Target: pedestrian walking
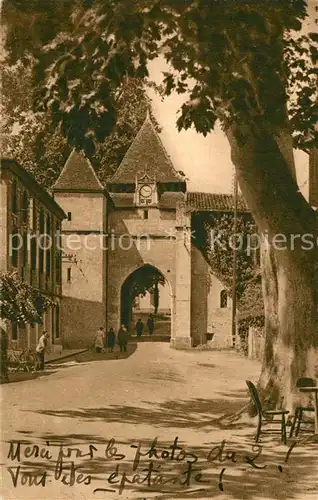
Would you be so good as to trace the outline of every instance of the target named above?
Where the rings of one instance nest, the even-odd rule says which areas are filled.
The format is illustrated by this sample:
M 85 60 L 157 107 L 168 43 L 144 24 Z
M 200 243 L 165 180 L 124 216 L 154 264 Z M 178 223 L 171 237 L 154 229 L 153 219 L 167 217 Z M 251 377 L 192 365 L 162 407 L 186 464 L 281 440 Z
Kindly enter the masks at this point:
M 147 326 L 149 334 L 150 335 L 152 335 L 154 331 L 154 320 L 152 314 L 150 314 L 148 319 L 147 322 Z
M 123 324 L 122 324 L 119 330 L 118 335 L 118 344 L 120 348 L 120 352 L 127 352 L 128 335 L 128 331 L 125 325 Z
M 96 334 L 95 341 L 94 346 L 95 344 L 95 351 L 98 353 L 102 353 L 104 350 L 104 334 L 103 327 L 100 327 Z
M 45 358 L 45 353 L 47 349 L 48 341 L 48 332 L 44 331 L 39 339 L 38 344 L 36 348 L 36 352 L 38 357 L 37 370 L 44 370 Z
M 107 335 L 107 340 L 106 344 L 108 349 L 108 352 L 113 352 L 115 344 L 116 337 L 114 329 L 111 327 L 108 332 Z
M 141 319 L 142 318 L 139 318 L 135 326 L 137 335 L 139 338 L 142 334 L 144 329 L 144 325 Z

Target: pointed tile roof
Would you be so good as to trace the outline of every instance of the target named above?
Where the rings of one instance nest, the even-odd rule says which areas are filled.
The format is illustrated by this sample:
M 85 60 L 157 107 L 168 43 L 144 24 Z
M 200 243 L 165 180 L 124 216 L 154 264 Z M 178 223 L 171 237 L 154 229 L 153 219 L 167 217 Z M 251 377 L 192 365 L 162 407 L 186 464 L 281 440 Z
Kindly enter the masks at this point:
M 155 177 L 157 182 L 167 183 L 172 182 L 184 182 L 182 176 L 178 174 L 174 167 L 148 114 L 143 125 L 140 129 L 113 177 L 110 182 L 112 184 L 130 184 L 135 183 L 136 175 L 146 173 L 151 177 Z
M 84 153 L 73 150 L 67 160 L 61 172 L 59 177 L 53 187 L 53 191 L 100 191 L 104 189 L 98 178 L 90 162 Z

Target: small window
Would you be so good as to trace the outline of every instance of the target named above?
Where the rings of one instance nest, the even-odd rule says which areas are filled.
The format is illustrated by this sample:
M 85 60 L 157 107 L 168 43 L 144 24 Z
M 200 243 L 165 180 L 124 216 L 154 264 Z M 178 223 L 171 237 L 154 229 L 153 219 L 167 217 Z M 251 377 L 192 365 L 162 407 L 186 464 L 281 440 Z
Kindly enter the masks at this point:
M 228 295 L 226 290 L 222 290 L 220 294 L 220 306 L 221 308 L 225 308 L 227 307 L 228 299 Z
M 149 210 L 144 210 L 143 212 L 143 216 L 145 217 L 143 217 L 145 220 L 148 219 L 148 214 L 149 216 L 148 211 Z
M 12 324 L 12 340 L 18 340 L 18 325 L 16 321 L 13 321 Z
M 62 249 L 61 232 L 61 227 L 60 222 L 57 222 L 56 225 L 56 229 L 55 238 L 57 250 L 61 251 Z
M 17 232 L 17 228 L 13 228 L 13 233 L 11 237 L 11 243 L 12 251 L 11 255 L 12 259 L 12 266 L 17 267 L 18 265 L 18 258 L 20 243 L 20 236 Z
M 28 237 L 26 233 L 23 234 L 23 239 L 22 256 L 22 265 L 25 266 L 28 264 Z
M 32 211 L 33 211 L 32 218 L 32 225 L 35 232 L 37 228 L 37 219 L 38 215 L 37 212 L 37 208 L 35 200 L 33 198 L 33 202 Z
M 59 284 L 60 284 L 61 276 L 61 253 L 59 250 L 56 254 L 55 259 L 56 260 L 55 263 L 56 264 L 55 267 L 56 283 Z
M 12 184 L 12 212 L 15 214 L 17 214 L 18 210 L 18 200 L 17 183 L 15 179 Z
M 48 214 L 47 216 L 46 225 L 46 234 L 50 236 L 51 236 L 51 218 Z
M 40 210 L 39 221 L 39 231 L 41 235 L 44 234 L 45 230 L 45 218 L 44 214 L 43 209 Z
M 44 271 L 44 252 L 43 248 L 40 247 L 39 250 L 39 268 L 41 275 Z
M 49 248 L 46 252 L 46 275 L 49 277 L 51 274 L 51 267 L 52 253 L 50 249 Z
M 26 223 L 28 222 L 29 208 L 29 204 L 28 195 L 27 191 L 24 191 L 23 196 L 22 208 L 23 212 L 22 218 L 24 223 Z
M 72 220 L 72 213 L 71 212 L 67 212 L 67 220 L 70 221 Z
M 67 268 L 67 282 L 70 283 L 71 281 L 71 268 L 69 268 L 71 267 Z
M 58 304 L 55 308 L 55 338 L 59 338 L 60 336 L 60 311 L 59 306 Z
M 36 270 L 37 262 L 37 248 L 36 239 L 33 237 L 31 241 L 31 268 L 34 272 Z

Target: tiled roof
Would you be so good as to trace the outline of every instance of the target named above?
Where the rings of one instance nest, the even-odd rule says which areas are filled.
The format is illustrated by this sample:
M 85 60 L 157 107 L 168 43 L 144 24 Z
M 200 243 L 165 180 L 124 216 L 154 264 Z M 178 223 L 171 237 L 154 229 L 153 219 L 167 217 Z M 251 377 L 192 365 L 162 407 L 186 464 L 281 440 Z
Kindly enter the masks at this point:
M 234 212 L 234 196 L 226 194 L 219 194 L 200 192 L 187 192 L 186 201 L 187 207 L 191 210 L 206 211 Z M 237 210 L 240 212 L 250 212 L 243 198 L 239 195 L 237 203 Z
M 164 183 L 175 182 L 184 182 L 184 180 L 177 172 L 174 168 L 172 163 L 151 121 L 150 117 L 147 117 L 144 123 L 138 133 L 113 177 L 110 182 L 112 184 L 130 184 L 135 183 L 136 175 L 146 173 L 151 177 L 155 177 L 156 181 Z
M 98 178 L 90 162 L 84 153 L 73 150 L 70 155 L 65 164 L 59 177 L 53 187 L 54 190 L 73 191 L 99 191 L 103 189 L 103 187 Z
M 133 207 L 135 206 L 134 199 L 134 194 L 132 193 L 109 193 L 110 197 L 113 202 L 115 207 L 117 208 L 126 207 Z
M 175 209 L 178 201 L 183 201 L 184 199 L 184 193 L 180 192 L 175 192 L 177 193 L 171 192 L 166 192 L 161 195 L 159 202 L 159 208 L 162 209 Z

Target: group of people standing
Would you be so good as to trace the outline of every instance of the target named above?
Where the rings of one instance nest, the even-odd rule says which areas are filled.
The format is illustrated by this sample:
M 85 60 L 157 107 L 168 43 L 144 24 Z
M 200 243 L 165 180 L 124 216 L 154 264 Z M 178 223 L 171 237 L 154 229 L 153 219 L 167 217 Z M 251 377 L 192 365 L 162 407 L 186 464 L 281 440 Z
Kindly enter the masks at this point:
M 103 327 L 100 327 L 96 335 L 95 340 L 94 346 L 96 352 L 100 353 L 105 352 L 106 348 L 109 352 L 113 352 L 116 342 L 119 347 L 121 352 L 127 352 L 127 346 L 129 338 L 128 328 L 123 324 L 122 324 L 117 334 L 117 336 L 112 326 L 108 331 L 106 335 L 105 335 Z M 135 326 L 136 331 L 138 338 L 142 335 L 144 331 L 144 323 L 139 318 Z M 149 335 L 152 335 L 154 331 L 154 320 L 152 315 L 150 314 L 146 324 L 148 329 Z
M 141 319 L 142 318 L 139 318 L 135 326 L 137 336 L 139 337 L 142 336 L 142 335 L 144 331 L 144 324 Z M 154 331 L 154 320 L 152 314 L 150 314 L 146 324 L 147 324 L 148 331 L 149 335 L 152 335 Z
M 127 347 L 129 335 L 126 326 L 122 324 L 118 332 L 117 337 L 113 327 L 110 328 L 105 336 L 103 327 L 100 327 L 95 338 L 95 348 L 96 352 L 100 353 L 105 351 L 107 348 L 108 352 L 113 352 L 115 346 L 117 342 L 121 352 L 127 352 Z

